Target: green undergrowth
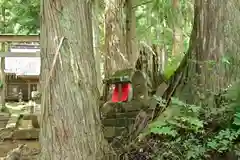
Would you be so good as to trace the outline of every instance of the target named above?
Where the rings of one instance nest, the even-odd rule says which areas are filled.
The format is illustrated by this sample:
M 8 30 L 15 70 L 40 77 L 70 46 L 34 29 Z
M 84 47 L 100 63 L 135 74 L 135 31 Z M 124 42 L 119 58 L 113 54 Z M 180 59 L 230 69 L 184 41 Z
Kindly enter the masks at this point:
M 224 94 L 219 95 L 218 100 L 222 101 L 220 106 L 199 106 L 187 104 L 176 98 L 172 98 L 172 102 L 165 112 L 153 122 L 139 135 L 139 139 L 149 143 L 148 152 L 152 152 L 149 156 L 151 159 L 162 160 L 166 159 L 171 160 L 193 160 L 216 159 L 221 159 L 230 154 L 237 158 L 240 153 L 239 137 L 240 133 L 240 87 L 238 83 L 238 87 L 234 86 Z
M 172 57 L 168 59 L 168 62 L 165 69 L 163 74 L 166 79 L 169 79 L 174 73 L 179 66 L 181 62 L 182 58 L 183 60 L 184 54 L 179 54 L 179 55 Z

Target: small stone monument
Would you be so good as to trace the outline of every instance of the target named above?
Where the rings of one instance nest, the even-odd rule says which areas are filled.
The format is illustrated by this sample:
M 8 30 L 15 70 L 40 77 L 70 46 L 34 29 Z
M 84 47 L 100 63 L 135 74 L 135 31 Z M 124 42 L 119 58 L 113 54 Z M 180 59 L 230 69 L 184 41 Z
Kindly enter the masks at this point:
M 23 100 L 23 96 L 22 89 L 20 89 L 20 92 L 18 94 L 18 101 L 21 103 Z
M 40 104 L 41 100 L 41 93 L 39 91 L 38 92 L 34 86 L 32 93 L 31 91 L 31 97 L 33 101 L 37 104 Z

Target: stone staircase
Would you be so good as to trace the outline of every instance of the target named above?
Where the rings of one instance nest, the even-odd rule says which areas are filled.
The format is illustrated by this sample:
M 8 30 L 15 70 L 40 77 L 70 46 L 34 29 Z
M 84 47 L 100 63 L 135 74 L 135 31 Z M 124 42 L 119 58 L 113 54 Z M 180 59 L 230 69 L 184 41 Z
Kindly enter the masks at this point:
M 10 118 L 10 117 L 9 113 L 0 113 L 0 129 L 5 128 L 8 123 L 8 122 Z
M 17 105 L 12 105 L 10 110 L 11 114 L 7 113 L 1 113 L 0 111 L 0 140 L 8 140 L 6 139 L 13 140 L 34 140 L 38 139 L 39 132 L 40 128 L 33 128 L 31 119 L 24 120 L 22 117 L 27 114 L 27 115 L 37 117 L 33 114 L 40 114 L 40 105 L 36 104 L 34 108 L 30 107 L 34 105 L 30 104 L 24 104 L 23 106 Z M 36 123 L 38 123 L 38 121 L 36 117 Z
M 19 118 L 19 114 L 11 114 L 11 115 L 7 123 L 5 128 L 13 128 L 17 127 L 17 123 Z

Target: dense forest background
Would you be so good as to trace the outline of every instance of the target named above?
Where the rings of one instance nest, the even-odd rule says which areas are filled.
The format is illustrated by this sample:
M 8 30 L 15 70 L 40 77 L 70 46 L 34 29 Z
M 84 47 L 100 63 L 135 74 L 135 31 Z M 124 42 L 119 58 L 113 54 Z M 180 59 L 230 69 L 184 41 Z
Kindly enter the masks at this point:
M 239 81 L 239 68 L 240 56 L 238 55 L 240 42 L 239 30 L 240 26 L 240 2 L 236 0 L 149 0 L 114 0 L 88 1 L 88 0 L 65 2 L 61 0 L 57 2 L 43 0 L 39 1 L 35 0 L 0 0 L 1 12 L 1 34 L 16 34 L 21 35 L 40 34 L 41 41 L 42 79 L 48 79 L 48 74 L 54 72 L 55 76 L 50 83 L 43 86 L 42 111 L 42 137 L 40 141 L 42 145 L 42 159 L 52 157 L 56 158 L 60 155 L 69 157 L 78 154 L 74 159 L 85 159 L 93 151 L 91 158 L 95 159 L 100 155 L 104 155 L 102 135 L 98 134 L 101 127 L 94 127 L 101 120 L 98 115 L 99 99 L 103 90 L 102 80 L 109 77 L 117 70 L 134 67 L 143 50 L 145 50 L 148 67 L 145 71 L 151 75 L 162 75 L 171 87 L 170 102 L 166 104 L 163 113 L 160 110 L 156 117 L 146 126 L 132 143 L 125 146 L 124 153 L 130 157 L 140 156 L 146 159 L 192 160 L 209 159 L 237 159 L 240 153 L 239 140 L 240 112 L 238 108 L 240 104 Z M 69 132 L 79 131 L 78 142 L 58 140 L 54 138 L 54 134 L 50 133 L 52 121 L 58 121 L 61 116 L 66 116 L 64 124 L 71 124 L 77 126 L 68 116 L 77 121 L 89 121 L 78 129 L 69 128 Z M 58 37 L 58 44 L 63 43 L 61 51 L 67 54 L 62 56 L 62 60 L 57 60 L 55 68 L 51 72 L 51 61 L 57 58 L 47 55 L 47 52 L 54 52 L 58 46 L 52 40 L 56 33 Z M 57 148 L 58 152 L 51 152 L 48 145 L 53 144 L 57 147 L 59 143 L 67 147 Z M 156 69 L 152 70 L 153 56 L 157 57 L 154 63 L 158 64 Z M 88 138 L 84 139 L 83 132 L 89 133 Z M 54 112 L 57 107 L 61 108 L 63 112 Z M 70 105 L 69 109 L 62 109 L 64 105 Z M 74 112 L 78 112 L 80 118 L 76 118 Z M 69 82 L 85 79 L 74 84 Z M 161 102 L 165 101 L 163 97 L 158 97 Z M 58 81 L 63 78 L 65 85 Z M 69 148 L 73 148 L 73 153 L 69 153 Z M 53 113 L 53 118 L 46 117 Z M 62 132 L 60 125 L 55 125 Z M 67 39 L 66 45 L 63 39 Z M 75 57 L 73 63 L 71 57 Z M 68 64 L 74 64 L 72 68 Z M 75 69 L 79 73 L 74 73 Z

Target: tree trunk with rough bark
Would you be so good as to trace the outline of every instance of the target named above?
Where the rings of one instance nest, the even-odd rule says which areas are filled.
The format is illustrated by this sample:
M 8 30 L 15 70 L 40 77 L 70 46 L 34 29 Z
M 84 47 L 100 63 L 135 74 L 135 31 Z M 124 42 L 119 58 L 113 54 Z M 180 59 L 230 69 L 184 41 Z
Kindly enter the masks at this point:
M 125 28 L 125 22 L 123 17 L 124 11 L 123 13 L 124 5 L 124 0 L 108 0 L 104 2 L 106 3 L 105 10 L 105 23 L 104 30 L 105 38 L 104 36 L 105 44 L 105 64 L 104 62 L 105 77 L 107 77 L 117 70 L 127 68 L 130 64 L 128 59 L 128 55 L 126 54 L 126 50 L 125 31 L 124 26 Z
M 68 1 L 62 0 L 54 1 L 42 0 L 41 3 L 41 55 L 41 87 L 42 91 L 41 122 L 41 127 L 40 140 L 42 149 L 40 159 L 49 160 L 58 160 L 62 159 L 71 160 L 96 160 L 102 158 L 104 149 L 100 118 L 98 106 L 98 101 L 96 71 L 94 58 L 91 13 L 92 11 L 90 1 L 86 0 L 76 0 Z
M 180 28 L 177 26 L 179 25 L 178 20 L 179 22 L 177 15 L 179 11 L 179 0 L 172 0 L 172 9 L 175 16 L 173 20 L 172 27 L 173 34 L 172 37 L 172 56 L 175 56 L 179 54 L 180 50 L 180 44 L 182 40 L 181 37 L 182 37 L 181 32 L 182 32 Z
M 93 39 L 94 55 L 96 64 L 97 78 L 98 89 L 101 94 L 102 87 L 102 83 L 101 66 L 102 60 L 101 55 L 99 50 L 100 46 L 99 35 L 99 22 L 98 18 L 99 10 L 99 1 L 95 0 L 96 1 L 92 1 L 93 5 L 92 9 L 93 19 L 92 17 L 93 26 Z
M 3 108 L 1 109 L 5 109 L 5 105 L 6 101 L 5 103 L 6 95 L 5 97 L 6 93 L 6 86 L 5 73 L 4 69 L 5 71 L 5 57 L 1 57 L 1 79 L 2 83 L 1 94 L 1 105 Z M 6 30 L 6 8 L 4 7 L 2 7 L 2 11 L 3 23 L 2 34 L 5 34 Z M 6 51 L 6 43 L 1 43 L 1 51 L 4 52 Z
M 134 66 L 136 61 L 137 61 L 139 55 L 137 51 L 136 34 L 136 18 L 134 5 L 135 0 L 126 0 L 125 4 L 126 4 L 126 37 L 126 55 L 128 56 L 128 60 L 131 66 Z
M 180 97 L 186 97 L 183 99 L 187 99 L 189 103 L 198 102 L 201 100 L 205 99 L 205 100 L 213 94 L 218 92 L 222 88 L 224 87 L 224 76 L 223 78 L 224 69 L 222 66 L 221 59 L 224 54 L 222 48 L 224 40 L 223 31 L 223 25 L 224 23 L 222 19 L 223 15 L 223 11 L 225 7 L 222 0 L 211 0 L 203 1 L 205 0 L 200 0 L 195 2 L 194 22 L 192 34 L 190 41 L 190 46 L 189 50 L 187 54 L 187 66 L 185 72 L 183 90 L 180 91 Z M 196 95 L 193 99 L 191 95 Z

